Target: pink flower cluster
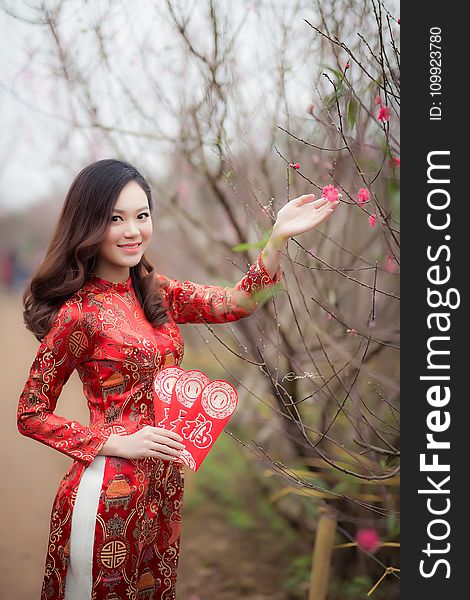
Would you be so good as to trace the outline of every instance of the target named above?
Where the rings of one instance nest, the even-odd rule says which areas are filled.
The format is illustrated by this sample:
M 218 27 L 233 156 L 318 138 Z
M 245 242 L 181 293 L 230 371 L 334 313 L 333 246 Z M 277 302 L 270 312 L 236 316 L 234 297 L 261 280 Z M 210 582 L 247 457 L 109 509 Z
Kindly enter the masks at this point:
M 389 120 L 391 115 L 391 111 L 390 107 L 383 105 L 382 105 L 380 109 L 378 117 L 377 117 L 379 121 L 386 122 L 390 121 Z
M 335 202 L 338 198 L 342 196 L 337 189 L 332 185 L 328 185 L 323 188 L 322 193 L 322 197 L 326 199 L 330 202 Z
M 396 272 L 397 268 L 397 264 L 393 257 L 389 254 L 388 256 L 387 254 L 387 261 L 385 266 L 385 270 L 390 273 L 392 273 Z
M 358 547 L 368 552 L 372 553 L 378 549 L 380 545 L 380 539 L 377 530 L 374 528 L 364 528 L 358 530 L 355 537 L 356 542 Z
M 359 188 L 357 194 L 359 206 L 361 206 L 365 203 L 369 201 L 370 197 L 370 194 L 367 188 Z
M 300 169 L 301 166 L 300 163 L 296 162 L 298 163 L 289 163 L 289 167 L 296 170 Z
M 391 114 L 391 110 L 389 106 L 383 104 L 381 97 L 379 92 L 374 100 L 374 104 L 380 106 L 380 108 L 378 116 L 378 120 L 384 122 L 389 121 Z

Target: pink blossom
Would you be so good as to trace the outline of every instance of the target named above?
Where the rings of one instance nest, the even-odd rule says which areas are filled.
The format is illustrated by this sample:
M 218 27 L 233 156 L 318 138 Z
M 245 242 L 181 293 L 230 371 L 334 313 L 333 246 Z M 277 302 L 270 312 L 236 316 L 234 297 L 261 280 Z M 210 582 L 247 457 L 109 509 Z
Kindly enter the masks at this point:
M 382 100 L 380 96 L 380 94 L 378 94 L 375 99 L 374 102 L 376 105 L 380 105 L 381 107 L 382 103 Z
M 289 167 L 294 169 L 296 170 L 300 169 L 300 163 L 296 162 L 298 163 L 289 163 Z
M 391 255 L 387 255 L 387 261 L 385 266 L 385 270 L 388 272 L 392 273 L 396 272 L 397 268 L 397 265 L 394 259 Z
M 377 530 L 374 528 L 364 528 L 358 530 L 355 537 L 358 547 L 365 551 L 372 552 L 376 551 L 380 545 L 380 539 Z
M 335 202 L 341 195 L 336 188 L 332 185 L 328 185 L 323 188 L 322 193 L 322 197 L 325 198 L 330 202 Z
M 367 188 L 360 188 L 357 194 L 360 207 L 361 206 L 370 199 L 370 194 Z
M 351 328 L 352 329 L 347 329 L 346 332 L 354 336 L 357 336 L 357 334 L 356 330 Z
M 368 220 L 371 227 L 374 227 L 376 223 L 376 216 L 374 215 L 370 215 Z
M 398 24 L 400 24 L 400 18 L 398 18 L 397 21 Z
M 400 158 L 398 157 L 391 157 L 388 162 L 388 164 L 391 166 L 389 167 L 395 168 L 400 166 Z
M 348 61 L 345 65 L 345 70 L 349 69 L 350 67 L 350 62 Z
M 314 106 L 311 102 L 307 107 L 306 112 L 312 115 L 313 115 L 314 107 Z
M 384 121 L 389 121 L 391 114 L 391 109 L 387 106 L 381 106 L 378 117 L 378 120 L 381 121 L 386 122 Z

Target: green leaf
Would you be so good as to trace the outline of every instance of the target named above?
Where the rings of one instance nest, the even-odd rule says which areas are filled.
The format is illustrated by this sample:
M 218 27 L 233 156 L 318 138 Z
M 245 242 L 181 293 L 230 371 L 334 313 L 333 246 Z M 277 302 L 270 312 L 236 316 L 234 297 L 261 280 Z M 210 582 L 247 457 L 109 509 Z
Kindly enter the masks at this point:
M 234 252 L 243 252 L 250 249 L 259 248 L 263 245 L 261 241 L 260 242 L 244 243 L 239 244 L 232 247 L 231 250 Z
M 358 108 L 357 102 L 352 99 L 351 98 L 348 102 L 347 111 L 348 120 L 351 130 L 353 130 L 356 123 L 357 114 Z
M 399 181 L 395 179 L 391 179 L 388 183 L 388 187 L 389 205 L 392 212 L 393 218 L 398 222 L 400 222 L 400 185 Z
M 341 81 L 343 78 L 343 73 L 330 67 L 326 66 L 324 68 L 334 73 L 338 80 Z
M 249 242 L 238 244 L 230 248 L 234 252 L 243 252 L 246 250 L 258 248 L 264 248 L 271 234 L 271 229 L 265 233 L 265 234 L 261 240 L 257 242 Z

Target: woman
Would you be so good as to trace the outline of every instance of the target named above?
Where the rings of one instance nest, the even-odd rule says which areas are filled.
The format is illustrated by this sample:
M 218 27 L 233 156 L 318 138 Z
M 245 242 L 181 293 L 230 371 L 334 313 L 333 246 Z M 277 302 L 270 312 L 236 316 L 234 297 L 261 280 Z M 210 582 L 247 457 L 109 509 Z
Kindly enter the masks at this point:
M 292 200 L 280 210 L 269 242 L 242 279 L 232 289 L 170 279 L 156 272 L 145 255 L 153 234 L 151 190 L 142 175 L 132 166 L 119 160 L 102 160 L 85 167 L 73 181 L 46 256 L 24 293 L 24 321 L 41 343 L 18 404 L 18 431 L 75 459 L 61 482 L 52 507 L 49 538 L 41 600 L 175 599 L 184 475 L 182 464 L 175 461 L 183 447 L 180 435 L 154 426 L 152 379 L 166 365 L 180 365 L 183 357 L 183 342 L 177 323 L 228 323 L 251 315 L 260 301 L 256 293 L 277 283 L 281 277 L 279 262 L 281 248 L 288 238 L 311 229 L 331 214 L 336 204 L 308 195 Z M 53 413 L 62 389 L 75 368 L 80 376 L 90 412 L 90 423 L 88 427 Z

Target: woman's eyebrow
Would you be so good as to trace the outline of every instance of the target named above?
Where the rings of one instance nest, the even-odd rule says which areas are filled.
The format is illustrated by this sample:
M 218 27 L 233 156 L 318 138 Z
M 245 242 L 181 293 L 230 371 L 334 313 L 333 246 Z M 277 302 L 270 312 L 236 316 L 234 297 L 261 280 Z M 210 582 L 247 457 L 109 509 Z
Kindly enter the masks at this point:
M 125 213 L 126 211 L 120 209 L 114 208 L 113 211 L 120 213 Z M 144 206 L 146 207 L 142 207 L 136 210 L 136 212 L 144 210 L 149 210 L 148 206 Z

